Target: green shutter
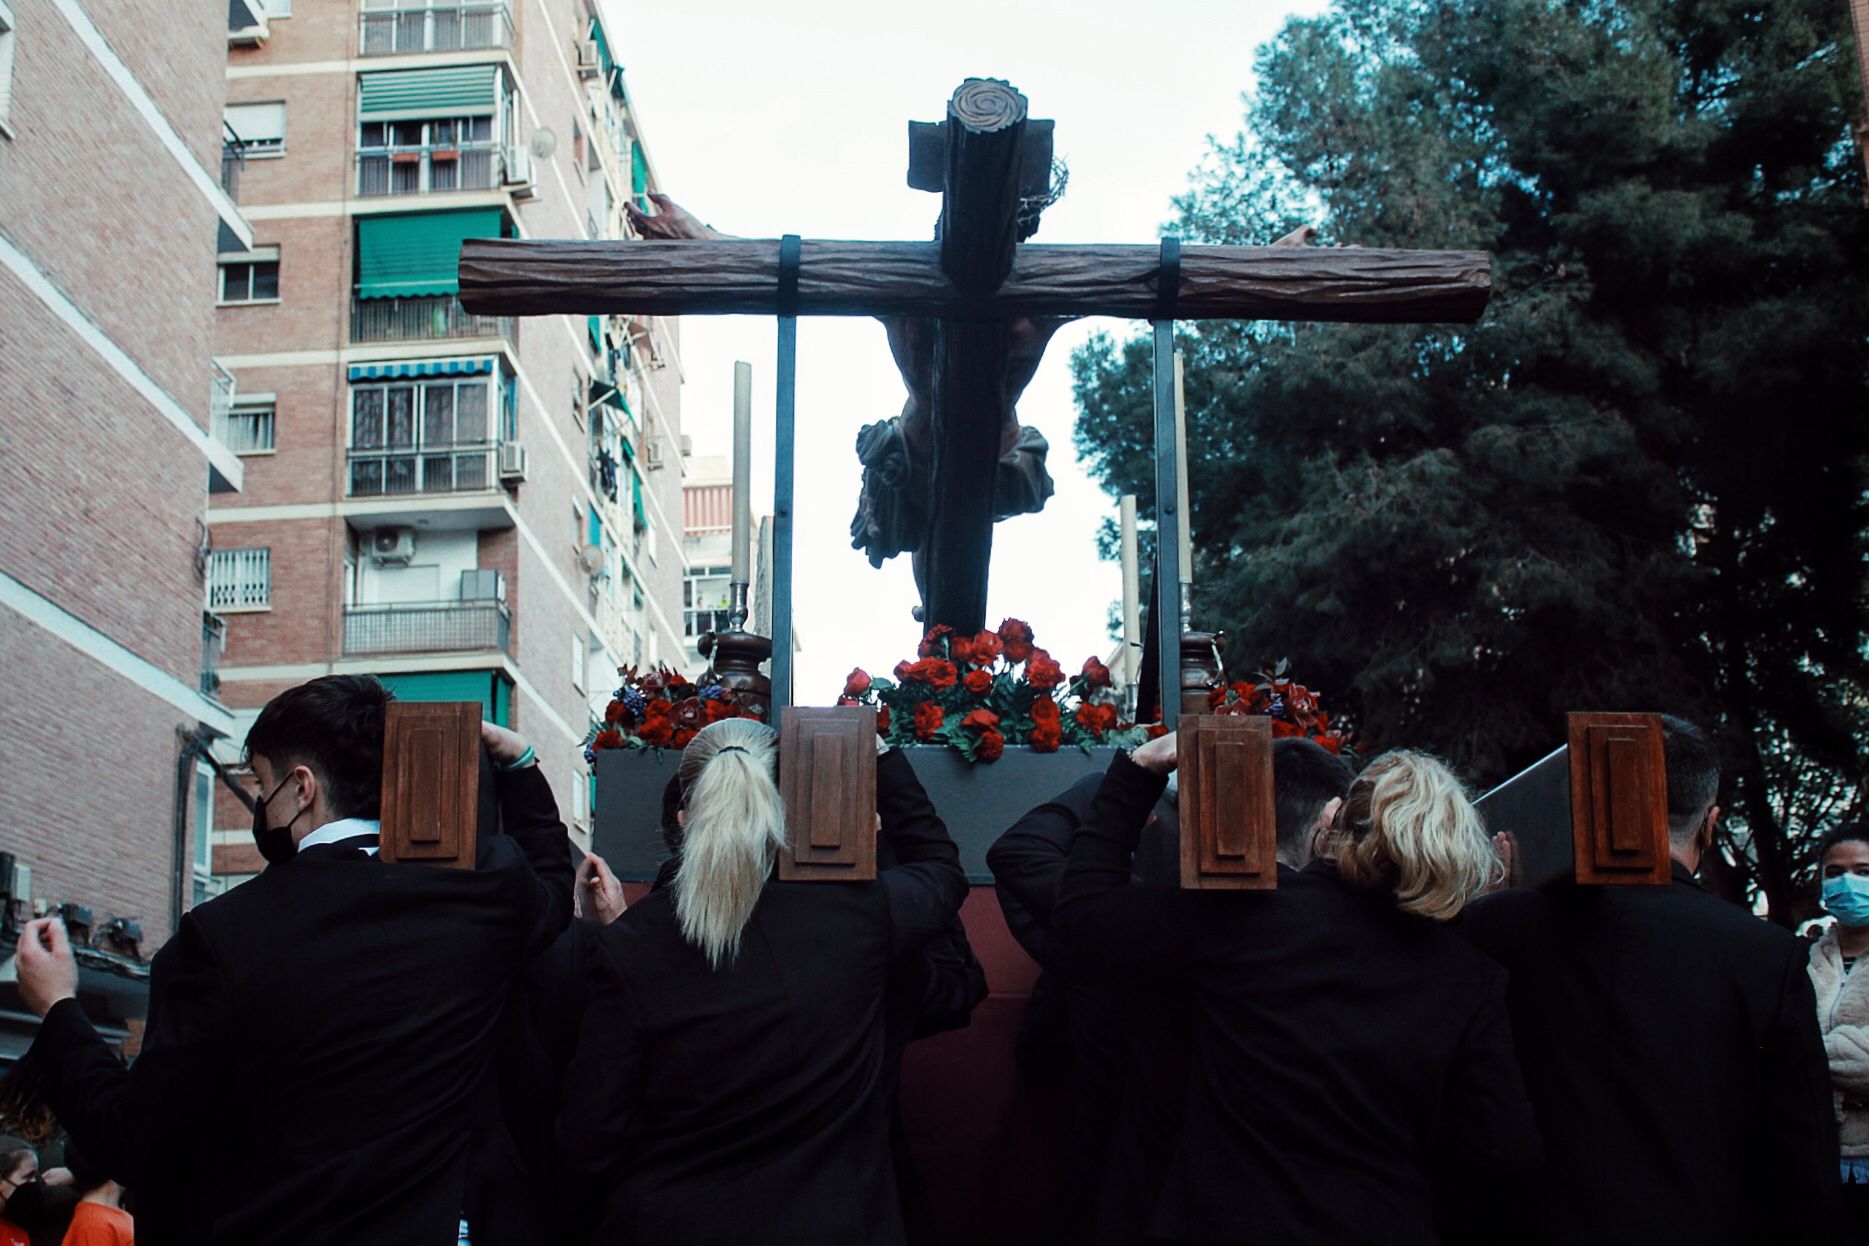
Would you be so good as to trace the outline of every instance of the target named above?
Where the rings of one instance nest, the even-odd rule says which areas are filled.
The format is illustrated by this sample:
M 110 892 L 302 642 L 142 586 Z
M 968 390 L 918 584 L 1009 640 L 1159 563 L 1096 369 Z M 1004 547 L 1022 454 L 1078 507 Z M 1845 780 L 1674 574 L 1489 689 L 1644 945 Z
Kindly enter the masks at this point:
M 632 488 L 632 501 L 635 526 L 640 530 L 649 527 L 643 500 L 641 474 L 632 461 L 630 469 Z
M 370 120 L 425 119 L 495 114 L 499 105 L 500 67 L 489 64 L 363 74 L 359 81 L 360 116 Z
M 464 240 L 471 238 L 496 238 L 502 235 L 503 211 L 497 207 L 462 211 L 358 217 L 358 296 L 364 298 L 401 297 L 458 293 L 459 254 Z
M 638 206 L 645 210 L 649 207 L 645 193 L 649 188 L 649 172 L 640 141 L 631 143 L 631 161 L 632 193 L 638 197 Z
M 510 724 L 510 687 L 501 671 L 472 670 L 378 675 L 381 682 L 401 700 L 414 702 L 477 701 L 482 704 L 483 718 L 503 727 Z
M 587 326 L 592 348 L 596 351 L 601 351 L 603 346 L 603 317 L 596 315 L 588 316 Z
M 594 17 L 591 22 L 589 38 L 595 41 L 598 51 L 602 70 L 606 75 L 610 74 L 614 66 L 614 59 L 609 48 L 602 24 Z

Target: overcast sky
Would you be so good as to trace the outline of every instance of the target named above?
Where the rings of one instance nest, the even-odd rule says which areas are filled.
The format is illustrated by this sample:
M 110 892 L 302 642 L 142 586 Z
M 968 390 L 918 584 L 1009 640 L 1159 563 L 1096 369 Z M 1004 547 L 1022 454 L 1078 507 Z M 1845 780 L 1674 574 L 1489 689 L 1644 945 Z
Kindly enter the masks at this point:
M 942 119 L 947 96 L 967 76 L 1002 77 L 1027 94 L 1034 117 L 1056 119 L 1056 152 L 1070 167 L 1069 193 L 1046 213 L 1037 242 L 1151 243 L 1171 216 L 1170 200 L 1206 151 L 1207 137 L 1237 132 L 1255 50 L 1289 15 L 1325 6 L 1256 0 L 996 0 L 946 0 L 938 5 L 842 0 L 605 1 L 611 45 L 622 62 L 654 166 L 664 189 L 718 229 L 747 236 L 918 240 L 930 237 L 939 197 L 906 188 L 906 122 Z M 899 412 L 904 394 L 879 325 L 870 319 L 801 318 L 799 335 L 795 625 L 800 633 L 797 702 L 827 705 L 854 664 L 883 672 L 912 651 L 920 633 L 909 612 L 917 599 L 906 555 L 874 571 L 846 535 L 861 481 L 853 444 L 859 426 Z M 1049 438 L 1057 493 L 1043 512 L 997 526 L 988 614 L 1023 616 L 1067 668 L 1107 649 L 1106 612 L 1120 593 L 1120 569 L 1096 558 L 1095 528 L 1117 505 L 1078 466 L 1072 444 L 1069 352 L 1098 327 L 1126 336 L 1139 324 L 1098 319 L 1070 324 L 1056 336 L 1018 411 Z M 771 318 L 684 318 L 682 423 L 698 454 L 725 454 L 730 442 L 732 363 L 745 358 L 755 367 L 755 507 L 770 509 L 775 328 Z

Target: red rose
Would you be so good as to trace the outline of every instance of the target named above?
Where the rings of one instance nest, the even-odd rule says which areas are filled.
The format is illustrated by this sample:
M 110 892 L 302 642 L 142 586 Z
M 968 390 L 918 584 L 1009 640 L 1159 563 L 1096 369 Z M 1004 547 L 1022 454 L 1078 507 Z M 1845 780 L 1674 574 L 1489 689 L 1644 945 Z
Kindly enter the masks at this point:
M 871 678 L 861 667 L 853 669 L 847 679 L 843 692 L 843 696 L 851 698 L 859 698 L 870 689 L 872 682 Z
M 624 739 L 620 731 L 613 728 L 607 728 L 597 734 L 592 743 L 592 749 L 597 750 L 604 750 L 618 748 L 624 746 Z
M 977 697 L 985 696 L 991 689 L 994 681 L 991 672 L 983 668 L 976 668 L 968 673 L 962 681 L 967 691 Z
M 1030 744 L 1035 752 L 1046 753 L 1059 751 L 1062 741 L 1061 727 L 1056 723 L 1041 723 L 1036 723 L 1030 737 Z
M 886 735 L 890 729 L 891 719 L 891 712 L 888 706 L 881 706 L 877 712 L 877 730 L 879 735 Z
M 629 715 L 629 711 L 621 700 L 613 700 L 607 705 L 604 715 L 604 722 L 614 724 L 624 721 Z
M 1035 724 L 1056 727 L 1061 724 L 1061 715 L 1059 707 L 1048 694 L 1035 700 L 1030 710 L 1030 714 Z
M 1011 662 L 1016 663 L 1026 661 L 1032 654 L 1033 632 L 1029 625 L 1019 619 L 1009 618 L 1002 622 L 998 631 L 998 636 L 1003 645 L 1005 656 Z
M 672 747 L 678 749 L 685 748 L 692 740 L 697 733 L 694 729 L 684 727 L 676 730 L 673 734 L 671 743 Z
M 913 667 L 911 663 L 905 659 L 896 665 L 893 672 L 897 683 L 903 682 L 909 678 Z
M 924 743 L 930 742 L 935 734 L 942 728 L 945 714 L 939 705 L 931 701 L 925 701 L 917 704 L 914 714 L 914 734 L 916 739 Z
M 989 665 L 998 659 L 1003 649 L 1003 645 L 997 633 L 982 630 L 970 640 L 971 660 L 980 665 Z
M 1272 721 L 1272 733 L 1275 739 L 1282 738 L 1300 737 L 1305 733 L 1295 724 L 1275 717 Z
M 944 691 L 954 686 L 958 677 L 957 670 L 951 662 L 941 658 L 926 658 L 917 662 L 910 668 L 909 677 L 926 682 L 937 691 Z
M 1167 734 L 1167 728 L 1161 723 L 1149 724 L 1145 729 L 1148 738 L 1153 739 L 1160 738 Z
M 1211 688 L 1208 694 L 1208 702 L 1210 709 L 1219 710 L 1226 703 L 1229 693 L 1229 689 L 1223 685 Z
M 652 699 L 647 702 L 645 713 L 645 721 L 652 721 L 662 720 L 668 718 L 672 710 L 672 704 L 666 700 Z
M 706 702 L 706 721 L 710 724 L 729 718 L 740 716 L 738 709 L 735 705 L 723 699 L 719 699 Z
M 1005 744 L 1004 738 L 998 731 L 986 731 L 978 740 L 975 750 L 975 756 L 980 761 L 988 763 L 995 762 L 1003 755 Z
M 1026 678 L 1032 686 L 1042 689 L 1055 688 L 1064 681 L 1064 674 L 1060 665 L 1043 649 L 1033 649 L 1027 662 Z
M 1112 686 L 1112 677 L 1108 667 L 1093 655 L 1085 660 L 1081 673 L 1091 689 Z
M 1100 703 L 1085 703 L 1076 710 L 1075 718 L 1079 725 L 1096 736 L 1100 737 L 1114 727 L 1117 721 L 1117 713 L 1113 706 Z
M 976 660 L 973 653 L 973 643 L 971 637 L 955 636 L 948 640 L 948 657 L 956 663 L 968 663 Z
M 664 747 L 670 744 L 674 734 L 674 725 L 666 714 L 652 715 L 648 717 L 639 733 L 640 738 L 647 744 L 656 747 Z M 659 703 L 651 701 L 651 708 Z
M 983 707 L 969 712 L 962 720 L 962 726 L 967 729 L 986 732 L 997 731 L 1000 724 L 999 715 Z
M 922 658 L 937 656 L 942 652 L 940 645 L 942 638 L 951 635 L 953 629 L 946 625 L 939 625 L 926 633 L 918 648 L 918 656 Z

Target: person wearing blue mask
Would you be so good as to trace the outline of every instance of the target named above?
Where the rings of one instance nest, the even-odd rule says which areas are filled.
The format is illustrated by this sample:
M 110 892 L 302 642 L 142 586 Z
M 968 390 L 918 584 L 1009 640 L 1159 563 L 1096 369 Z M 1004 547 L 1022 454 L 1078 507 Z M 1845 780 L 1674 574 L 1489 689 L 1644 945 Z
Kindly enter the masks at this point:
M 1826 1048 L 1840 1132 L 1841 1178 L 1840 1225 L 1847 1243 L 1869 1243 L 1869 967 L 1862 975 L 1852 972 L 1869 952 L 1869 823 L 1842 824 L 1823 835 L 1818 842 L 1822 905 L 1836 920 L 1810 949 L 1809 969 Z

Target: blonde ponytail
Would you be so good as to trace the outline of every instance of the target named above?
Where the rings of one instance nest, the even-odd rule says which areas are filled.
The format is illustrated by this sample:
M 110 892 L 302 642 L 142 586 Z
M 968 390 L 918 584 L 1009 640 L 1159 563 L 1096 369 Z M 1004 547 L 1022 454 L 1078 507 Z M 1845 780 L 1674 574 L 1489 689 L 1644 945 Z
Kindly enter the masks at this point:
M 1439 921 L 1450 920 L 1498 877 L 1499 864 L 1481 822 L 1458 779 L 1441 761 L 1415 751 L 1394 751 L 1378 757 L 1358 776 L 1338 813 L 1336 842 L 1340 875 L 1354 887 L 1393 892 L 1399 910 Z
M 733 961 L 777 853 L 787 844 L 782 800 L 774 778 L 777 756 L 775 730 L 751 719 L 727 719 L 704 728 L 685 747 L 679 772 L 686 812 L 680 864 L 673 886 L 674 902 L 683 937 L 706 955 L 713 969 Z

